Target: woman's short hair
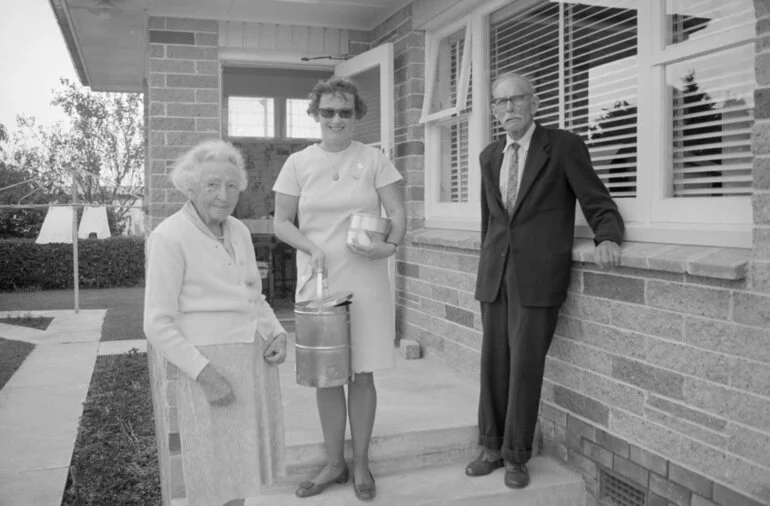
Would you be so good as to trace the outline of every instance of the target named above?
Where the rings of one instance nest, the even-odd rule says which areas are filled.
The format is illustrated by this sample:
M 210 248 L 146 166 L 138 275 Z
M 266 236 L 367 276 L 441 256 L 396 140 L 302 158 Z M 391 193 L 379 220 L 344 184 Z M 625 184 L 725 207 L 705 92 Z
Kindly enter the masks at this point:
M 325 80 L 319 81 L 313 88 L 309 94 L 308 98 L 310 102 L 306 113 L 317 118 L 321 96 L 329 94 L 342 96 L 348 94 L 354 97 L 355 118 L 360 119 L 366 114 L 367 110 L 366 104 L 359 94 L 357 87 L 353 81 L 343 77 L 335 76 Z
M 222 140 L 210 140 L 200 143 L 178 158 L 169 176 L 172 183 L 176 189 L 186 195 L 200 185 L 204 175 L 202 171 L 203 163 L 209 161 L 224 161 L 232 164 L 238 169 L 239 179 L 239 191 L 246 190 L 248 180 L 243 158 L 239 150 L 230 143 Z

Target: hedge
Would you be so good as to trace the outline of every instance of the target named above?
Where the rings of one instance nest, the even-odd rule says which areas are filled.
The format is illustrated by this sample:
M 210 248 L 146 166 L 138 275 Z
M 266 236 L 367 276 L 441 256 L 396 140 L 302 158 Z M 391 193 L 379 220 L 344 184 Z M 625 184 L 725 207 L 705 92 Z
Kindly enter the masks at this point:
M 0 240 L 0 291 L 68 289 L 73 288 L 73 275 L 72 244 L 57 243 L 43 244 L 36 244 L 31 240 Z M 140 285 L 144 282 L 144 238 L 126 237 L 113 237 L 106 239 L 82 239 L 78 241 L 79 275 L 79 287 L 86 288 L 130 287 Z

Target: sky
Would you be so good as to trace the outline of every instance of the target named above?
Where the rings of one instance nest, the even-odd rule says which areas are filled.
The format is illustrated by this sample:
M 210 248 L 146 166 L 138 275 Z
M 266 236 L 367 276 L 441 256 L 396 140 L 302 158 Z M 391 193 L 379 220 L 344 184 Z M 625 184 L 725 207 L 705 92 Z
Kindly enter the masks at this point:
M 34 115 L 40 123 L 49 124 L 65 117 L 59 109 L 51 106 L 52 89 L 59 87 L 59 78 L 64 77 L 79 83 L 64 41 L 48 0 L 0 0 L 3 12 L 0 18 L 0 70 L 3 77 L 0 81 L 0 123 L 14 130 L 17 114 Z

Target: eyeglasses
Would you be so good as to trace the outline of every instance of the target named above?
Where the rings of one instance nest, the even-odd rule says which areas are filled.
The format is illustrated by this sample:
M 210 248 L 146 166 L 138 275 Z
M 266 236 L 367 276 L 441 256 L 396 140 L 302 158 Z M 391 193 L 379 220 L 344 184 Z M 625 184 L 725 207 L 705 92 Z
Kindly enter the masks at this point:
M 514 106 L 519 106 L 524 103 L 526 99 L 533 95 L 529 92 L 528 94 L 514 95 L 508 97 L 504 97 L 494 98 L 492 101 L 492 105 L 496 107 L 507 107 L 508 103 L 512 104 Z
M 343 109 L 321 108 L 317 111 L 319 111 L 320 116 L 326 119 L 330 119 L 337 115 L 343 119 L 348 119 L 353 116 L 355 111 L 352 109 L 347 108 Z

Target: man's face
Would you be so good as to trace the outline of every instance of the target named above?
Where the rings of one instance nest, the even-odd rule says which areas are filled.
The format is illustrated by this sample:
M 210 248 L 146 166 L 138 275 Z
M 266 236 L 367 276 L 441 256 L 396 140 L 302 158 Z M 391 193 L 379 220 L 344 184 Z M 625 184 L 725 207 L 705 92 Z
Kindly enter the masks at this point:
M 492 91 L 492 111 L 495 117 L 512 138 L 518 140 L 527 130 L 533 122 L 539 105 L 539 101 L 526 81 L 518 78 L 508 78 L 498 83 Z

